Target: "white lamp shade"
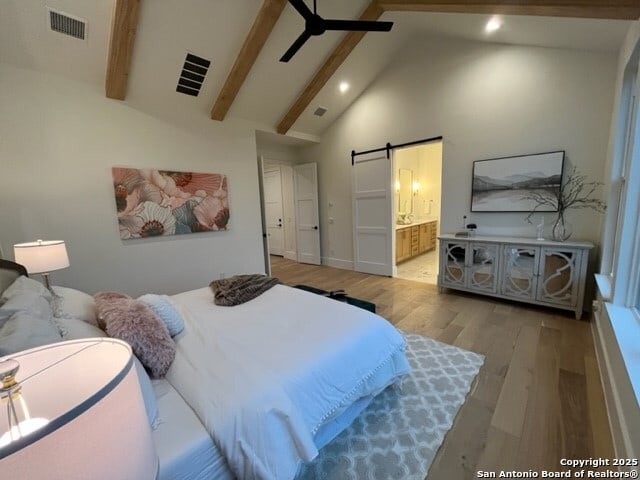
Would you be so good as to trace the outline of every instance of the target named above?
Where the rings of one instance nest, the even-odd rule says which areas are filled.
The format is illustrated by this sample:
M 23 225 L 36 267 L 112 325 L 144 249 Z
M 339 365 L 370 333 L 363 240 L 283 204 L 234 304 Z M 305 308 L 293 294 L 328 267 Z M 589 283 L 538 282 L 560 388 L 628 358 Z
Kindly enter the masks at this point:
M 39 240 L 35 242 L 22 243 L 14 245 L 14 252 L 15 262 L 25 266 L 28 273 L 45 273 L 65 268 L 69 266 L 69 262 L 65 242 L 61 240 L 45 241 Z
M 21 364 L 16 379 L 20 385 L 19 400 L 28 406 L 28 416 L 46 421 L 39 428 L 0 447 L 0 470 L 2 478 L 39 479 L 110 479 L 152 480 L 158 476 L 158 461 L 130 348 L 126 343 L 112 339 L 96 338 L 62 342 L 21 352 L 11 356 Z M 7 413 L 0 411 L 0 437 L 8 431 Z

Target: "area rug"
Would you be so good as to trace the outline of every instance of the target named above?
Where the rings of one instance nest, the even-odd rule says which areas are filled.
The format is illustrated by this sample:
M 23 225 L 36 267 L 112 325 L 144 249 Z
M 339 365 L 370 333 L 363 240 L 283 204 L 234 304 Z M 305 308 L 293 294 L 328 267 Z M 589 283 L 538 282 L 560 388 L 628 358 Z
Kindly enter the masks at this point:
M 407 343 L 407 355 L 413 371 L 403 378 L 399 385 L 387 389 L 375 398 L 347 429 L 322 449 L 316 459 L 304 467 L 297 478 L 307 480 L 387 480 L 391 479 L 414 480 L 423 480 L 458 411 L 464 402 L 472 383 L 484 361 L 484 356 L 414 334 L 404 333 Z

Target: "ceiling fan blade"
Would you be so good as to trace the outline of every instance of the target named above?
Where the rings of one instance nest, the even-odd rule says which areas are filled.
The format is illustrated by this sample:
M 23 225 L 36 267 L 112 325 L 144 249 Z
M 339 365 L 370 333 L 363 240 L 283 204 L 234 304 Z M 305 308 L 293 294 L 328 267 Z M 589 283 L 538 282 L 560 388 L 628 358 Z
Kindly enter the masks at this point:
M 280 62 L 288 62 L 303 45 L 311 36 L 311 35 L 306 29 L 294 42 L 280 59 Z
M 289 0 L 289 2 L 298 12 L 305 20 L 310 18 L 313 17 L 313 13 L 306 5 L 303 0 Z
M 376 21 L 341 20 L 340 20 L 327 19 L 323 21 L 324 30 L 334 30 L 357 31 L 381 31 L 386 32 L 390 31 L 394 22 Z

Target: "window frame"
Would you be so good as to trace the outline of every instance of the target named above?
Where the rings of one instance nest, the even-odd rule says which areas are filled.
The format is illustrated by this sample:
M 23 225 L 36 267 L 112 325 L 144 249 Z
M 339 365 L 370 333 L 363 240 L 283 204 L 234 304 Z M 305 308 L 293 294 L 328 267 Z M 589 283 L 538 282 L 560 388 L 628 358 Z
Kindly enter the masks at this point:
M 611 270 L 612 290 L 612 300 L 614 304 L 631 309 L 636 319 L 640 320 L 640 222 L 637 215 L 640 210 L 640 188 L 630 188 L 631 184 L 640 186 L 640 69 L 636 54 L 632 77 L 625 76 L 625 82 L 631 81 L 630 88 L 622 101 L 627 102 L 628 108 L 624 139 L 623 152 L 618 167 L 619 177 L 612 179 L 612 185 L 616 183 L 620 186 L 620 199 L 617 213 L 612 211 L 611 215 L 616 215 L 616 230 L 612 246 L 612 266 Z
M 609 283 L 604 290 L 608 290 L 609 296 L 605 300 L 632 313 L 640 324 L 640 221 L 639 216 L 640 206 L 640 44 L 639 42 L 624 71 L 619 101 L 618 126 L 616 130 L 611 161 L 607 211 L 603 222 L 601 272 L 598 283 Z

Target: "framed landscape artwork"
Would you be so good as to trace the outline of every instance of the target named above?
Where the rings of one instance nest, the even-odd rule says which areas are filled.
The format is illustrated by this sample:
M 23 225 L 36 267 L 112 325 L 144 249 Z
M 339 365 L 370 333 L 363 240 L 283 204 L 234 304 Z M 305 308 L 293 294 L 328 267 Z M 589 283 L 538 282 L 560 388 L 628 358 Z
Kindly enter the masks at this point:
M 564 150 L 544 153 L 474 161 L 473 168 L 471 212 L 530 212 L 537 206 L 537 211 L 557 211 L 557 200 L 560 194 L 564 159 Z M 551 205 L 539 206 L 537 202 L 529 197 L 533 192 L 546 196 L 553 200 Z
M 123 167 L 112 167 L 114 194 L 120 235 L 121 239 L 141 238 L 223 230 L 227 230 L 230 216 L 229 212 L 227 178 L 222 174 L 150 169 L 139 169 Z

